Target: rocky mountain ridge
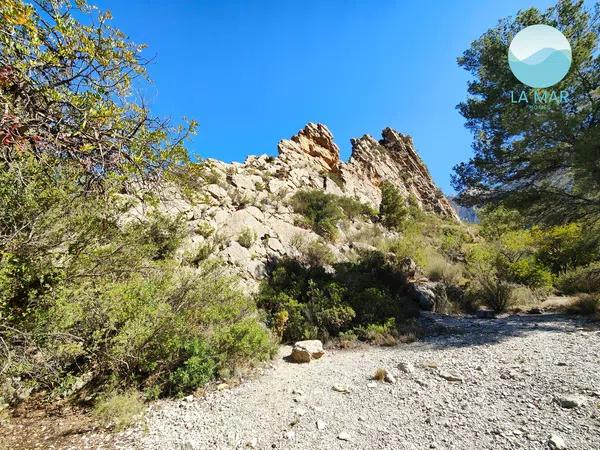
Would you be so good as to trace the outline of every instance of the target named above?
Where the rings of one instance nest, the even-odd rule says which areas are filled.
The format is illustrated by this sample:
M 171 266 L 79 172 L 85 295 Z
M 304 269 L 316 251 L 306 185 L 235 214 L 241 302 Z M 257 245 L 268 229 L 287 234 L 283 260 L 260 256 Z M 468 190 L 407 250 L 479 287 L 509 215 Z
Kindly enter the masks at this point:
M 377 209 L 381 200 L 381 185 L 385 180 L 395 185 L 404 197 L 411 197 L 422 209 L 452 220 L 459 220 L 455 211 L 433 181 L 425 165 L 416 152 L 411 138 L 389 128 L 384 129 L 379 141 L 368 135 L 352 140 L 352 154 L 348 163 L 341 161 L 339 149 L 326 125 L 309 123 L 294 137 L 278 142 L 278 157 L 266 156 L 249 156 L 244 163 L 227 163 L 210 159 L 205 162 L 205 183 L 196 191 L 191 199 L 178 190 L 166 194 L 161 207 L 170 213 L 184 214 L 190 232 L 181 251 L 188 255 L 200 252 L 221 258 L 229 265 L 237 268 L 247 281 L 258 281 L 264 274 L 267 261 L 271 258 L 299 255 L 303 244 L 324 240 L 313 231 L 300 226 L 289 201 L 296 191 L 318 189 L 329 194 L 354 198 Z M 396 233 L 361 218 L 340 225 L 340 237 L 334 242 L 324 242 L 338 260 L 346 260 L 357 248 L 372 247 L 373 236 L 388 237 Z

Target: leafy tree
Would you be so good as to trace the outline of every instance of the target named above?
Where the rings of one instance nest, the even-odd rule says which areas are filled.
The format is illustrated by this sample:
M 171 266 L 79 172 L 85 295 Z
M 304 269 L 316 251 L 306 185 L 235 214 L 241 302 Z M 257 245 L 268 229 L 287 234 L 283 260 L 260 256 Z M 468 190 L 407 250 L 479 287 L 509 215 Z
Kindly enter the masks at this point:
M 562 223 L 578 219 L 600 219 L 600 103 L 598 97 L 600 82 L 600 58 L 598 44 L 600 9 L 597 3 L 594 11 L 586 10 L 583 0 L 562 0 L 544 12 L 534 8 L 519 11 L 515 17 L 504 19 L 474 42 L 458 61 L 459 65 L 471 73 L 473 78 L 468 87 L 469 98 L 457 107 L 467 121 L 466 125 L 474 135 L 474 156 L 467 162 L 456 165 L 453 183 L 460 195 L 459 201 L 464 205 L 500 204 L 520 210 L 529 222 Z M 571 43 L 573 62 L 568 75 L 551 89 L 567 91 L 569 97 L 565 103 L 550 102 L 537 104 L 511 103 L 511 92 L 519 93 L 525 89 L 531 97 L 533 92 L 517 80 L 511 72 L 506 59 L 511 38 L 523 28 L 535 24 L 545 24 L 558 28 Z
M 273 349 L 268 332 L 260 322 L 254 301 L 238 289 L 236 278 L 225 276 L 218 264 L 197 260 L 193 269 L 174 255 L 185 232 L 180 219 L 154 212 L 156 183 L 177 174 L 195 178 L 182 141 L 194 127 L 172 129 L 164 122 L 152 117 L 143 102 L 131 99 L 133 78 L 144 75 L 144 62 L 139 53 L 142 47 L 132 44 L 123 33 L 108 26 L 109 15 L 96 13 L 81 0 L 38 0 L 31 6 L 19 0 L 7 0 L 0 2 L 0 308 L 0 398 L 11 403 L 21 401 L 31 391 L 44 388 L 51 395 L 71 396 L 86 382 L 94 393 L 105 388 L 145 387 L 152 396 L 193 390 L 218 374 L 222 377 L 255 360 L 267 358 Z M 123 214 L 142 201 L 147 215 Z
M 196 127 L 192 121 L 189 128 L 170 129 L 165 122 L 153 117 L 143 102 L 131 100 L 132 83 L 136 77 L 145 76 L 145 61 L 140 54 L 144 46 L 134 44 L 120 31 L 109 26 L 110 13 L 98 13 L 83 0 L 34 0 L 31 6 L 19 0 L 6 0 L 0 4 L 0 99 L 3 109 L 0 125 L 0 140 L 3 146 L 0 162 L 3 168 L 25 151 L 43 159 L 48 173 L 66 161 L 81 170 L 80 181 L 88 187 L 97 186 L 109 176 L 135 174 L 137 179 L 155 178 L 173 163 L 188 160 L 182 141 Z M 90 25 L 83 24 L 75 17 L 82 14 L 88 17 Z
M 407 206 L 406 201 L 402 196 L 397 188 L 391 183 L 387 181 L 384 181 L 381 186 L 382 197 L 379 209 L 379 216 L 382 223 L 388 228 L 399 229 L 403 226 L 409 215 L 409 210 Z

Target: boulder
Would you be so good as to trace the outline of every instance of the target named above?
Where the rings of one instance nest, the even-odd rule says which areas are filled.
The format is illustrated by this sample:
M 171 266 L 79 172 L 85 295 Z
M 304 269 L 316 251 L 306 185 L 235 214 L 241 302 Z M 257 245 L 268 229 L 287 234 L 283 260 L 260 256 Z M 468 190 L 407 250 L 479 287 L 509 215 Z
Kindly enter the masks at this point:
M 314 359 L 319 359 L 324 353 L 322 342 L 319 340 L 308 340 L 296 342 L 292 350 L 291 357 L 291 361 L 298 363 L 307 363 Z
M 412 259 L 407 257 L 402 260 L 399 267 L 400 271 L 408 278 L 413 278 L 415 275 L 417 270 L 417 266 L 416 262 Z
M 408 292 L 419 305 L 420 309 L 427 311 L 435 311 L 436 305 L 446 301 L 445 287 L 443 283 L 427 281 L 416 281 L 408 284 Z

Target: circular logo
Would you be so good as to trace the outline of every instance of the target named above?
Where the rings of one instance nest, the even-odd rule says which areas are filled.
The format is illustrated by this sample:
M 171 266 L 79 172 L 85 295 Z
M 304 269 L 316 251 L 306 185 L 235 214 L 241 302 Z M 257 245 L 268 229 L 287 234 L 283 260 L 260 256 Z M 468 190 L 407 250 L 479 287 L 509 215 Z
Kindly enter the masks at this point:
M 508 60 L 512 72 L 522 83 L 535 88 L 543 88 L 551 86 L 562 80 L 569 70 L 572 60 L 572 56 L 570 44 L 562 33 L 555 28 L 547 25 L 534 25 L 525 28 L 515 35 L 509 47 Z

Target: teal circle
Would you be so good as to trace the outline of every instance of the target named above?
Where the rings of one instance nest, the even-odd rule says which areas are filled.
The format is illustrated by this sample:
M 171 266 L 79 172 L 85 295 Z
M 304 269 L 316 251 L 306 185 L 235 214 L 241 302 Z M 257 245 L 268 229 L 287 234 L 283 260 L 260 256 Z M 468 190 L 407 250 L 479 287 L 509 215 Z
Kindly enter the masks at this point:
M 545 88 L 553 85 L 562 80 L 569 71 L 572 61 L 572 54 L 570 44 L 563 34 L 555 28 L 547 25 L 533 25 L 525 28 L 515 35 L 510 45 L 508 53 L 508 60 L 511 71 L 519 81 L 531 87 L 538 88 Z

